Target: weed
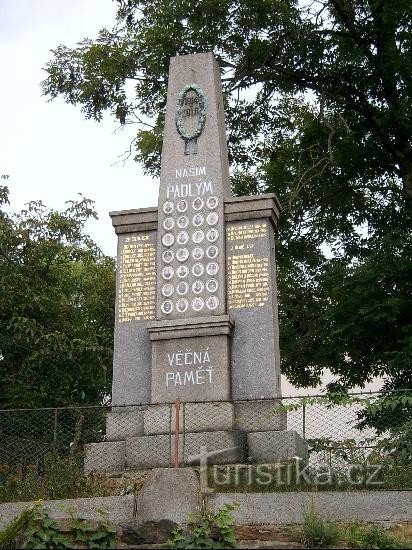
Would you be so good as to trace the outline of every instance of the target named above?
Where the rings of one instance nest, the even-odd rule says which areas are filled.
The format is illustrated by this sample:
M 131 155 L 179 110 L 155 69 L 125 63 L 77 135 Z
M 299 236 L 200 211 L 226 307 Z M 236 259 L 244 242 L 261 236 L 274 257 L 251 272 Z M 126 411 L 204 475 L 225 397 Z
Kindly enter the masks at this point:
M 60 457 L 51 455 L 45 461 L 41 468 L 35 465 L 26 467 L 25 471 L 19 469 L 1 474 L 3 483 L 0 483 L 0 502 L 27 501 L 27 500 L 73 498 L 93 496 L 105 496 L 107 492 L 101 485 L 98 479 L 93 476 L 84 475 L 81 460 L 73 456 Z
M 48 513 L 40 501 L 31 508 L 27 509 L 10 523 L 0 535 L 0 550 L 17 548 L 34 549 L 50 549 L 77 548 L 79 544 L 84 548 L 106 549 L 117 548 L 117 528 L 104 517 L 99 523 L 92 523 L 85 519 L 73 517 L 69 525 L 70 532 L 62 533 L 58 524 Z
M 207 549 L 230 548 L 235 548 L 236 540 L 233 527 L 234 523 L 232 512 L 237 508 L 237 504 L 227 504 L 216 512 L 204 512 L 199 515 L 189 515 L 189 527 L 186 532 L 181 528 L 174 529 L 168 542 L 169 548 L 184 549 Z
M 375 525 L 366 525 L 359 522 L 354 522 L 344 530 L 344 537 L 345 541 L 350 548 L 381 549 L 390 549 L 407 548 L 398 538 L 385 531 L 382 527 Z
M 324 522 L 316 513 L 312 504 L 310 509 L 304 516 L 304 522 L 302 526 L 302 543 L 307 548 L 318 548 L 331 546 L 336 544 L 339 538 L 339 533 L 337 525 L 332 522 Z

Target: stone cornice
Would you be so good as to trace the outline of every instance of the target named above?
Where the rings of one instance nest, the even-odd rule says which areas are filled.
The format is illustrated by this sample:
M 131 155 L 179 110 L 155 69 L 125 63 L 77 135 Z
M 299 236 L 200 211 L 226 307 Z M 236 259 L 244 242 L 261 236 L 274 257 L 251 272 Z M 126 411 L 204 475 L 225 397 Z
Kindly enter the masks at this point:
M 151 340 L 167 340 L 181 338 L 220 335 L 218 334 L 230 335 L 234 325 L 233 319 L 228 315 L 220 315 L 216 316 L 201 317 L 190 319 L 180 319 L 156 321 L 151 322 L 147 325 Z
M 239 221 L 255 219 L 269 218 L 274 227 L 277 227 L 281 209 L 279 202 L 275 194 L 265 194 L 256 196 L 234 197 L 225 199 L 225 221 Z M 110 214 L 115 231 L 117 235 L 137 232 L 158 230 L 158 207 L 150 207 L 148 208 L 134 209 L 110 212 Z

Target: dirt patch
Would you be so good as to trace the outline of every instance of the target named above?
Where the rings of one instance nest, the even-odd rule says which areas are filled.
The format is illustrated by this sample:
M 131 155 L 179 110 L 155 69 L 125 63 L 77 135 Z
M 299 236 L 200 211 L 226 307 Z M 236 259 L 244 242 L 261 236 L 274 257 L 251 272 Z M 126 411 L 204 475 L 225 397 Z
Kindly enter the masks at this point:
M 99 482 L 107 493 L 112 496 L 120 496 L 130 494 L 136 494 L 140 491 L 149 472 L 149 470 L 141 470 L 137 471 L 123 472 L 119 474 L 115 474 L 99 475 Z

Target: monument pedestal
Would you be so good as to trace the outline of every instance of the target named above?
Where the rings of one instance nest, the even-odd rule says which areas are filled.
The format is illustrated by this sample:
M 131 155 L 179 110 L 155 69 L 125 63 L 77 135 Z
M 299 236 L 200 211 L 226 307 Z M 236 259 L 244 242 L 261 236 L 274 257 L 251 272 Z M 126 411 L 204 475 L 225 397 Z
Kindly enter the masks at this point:
M 295 431 L 286 431 L 286 412 L 274 414 L 274 410 L 279 400 L 269 401 L 196 403 L 181 403 L 179 419 L 179 464 L 184 465 L 198 464 L 202 446 L 206 448 L 208 464 L 259 463 L 277 463 L 286 461 L 296 456 L 306 459 L 306 443 Z M 140 434 L 126 438 L 122 441 L 111 441 L 86 445 L 85 471 L 100 473 L 121 471 L 125 469 L 141 469 L 172 466 L 176 432 L 176 417 L 174 405 L 168 404 L 148 405 L 143 412 L 143 422 L 139 424 Z M 118 420 L 118 434 L 125 433 L 125 426 L 121 425 Z M 116 412 L 108 414 L 117 415 L 124 414 Z

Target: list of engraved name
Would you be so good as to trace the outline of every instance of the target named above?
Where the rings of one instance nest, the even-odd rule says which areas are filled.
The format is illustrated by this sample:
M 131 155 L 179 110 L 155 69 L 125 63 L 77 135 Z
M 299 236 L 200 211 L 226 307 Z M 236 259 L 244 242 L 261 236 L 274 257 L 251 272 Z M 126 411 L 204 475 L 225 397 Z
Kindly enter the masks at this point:
M 247 224 L 243 225 L 232 226 L 227 228 L 227 236 L 229 252 L 228 259 L 228 303 L 229 309 L 252 308 L 264 306 L 268 300 L 269 294 L 269 258 L 256 256 L 253 251 L 255 245 L 256 239 L 267 236 L 267 228 L 265 224 Z
M 120 255 L 119 264 L 119 285 L 118 308 L 118 316 L 120 322 L 144 320 L 150 320 L 155 318 L 155 303 L 156 283 L 155 260 L 156 253 L 154 245 L 149 242 L 149 235 L 140 235 L 126 238 Z

